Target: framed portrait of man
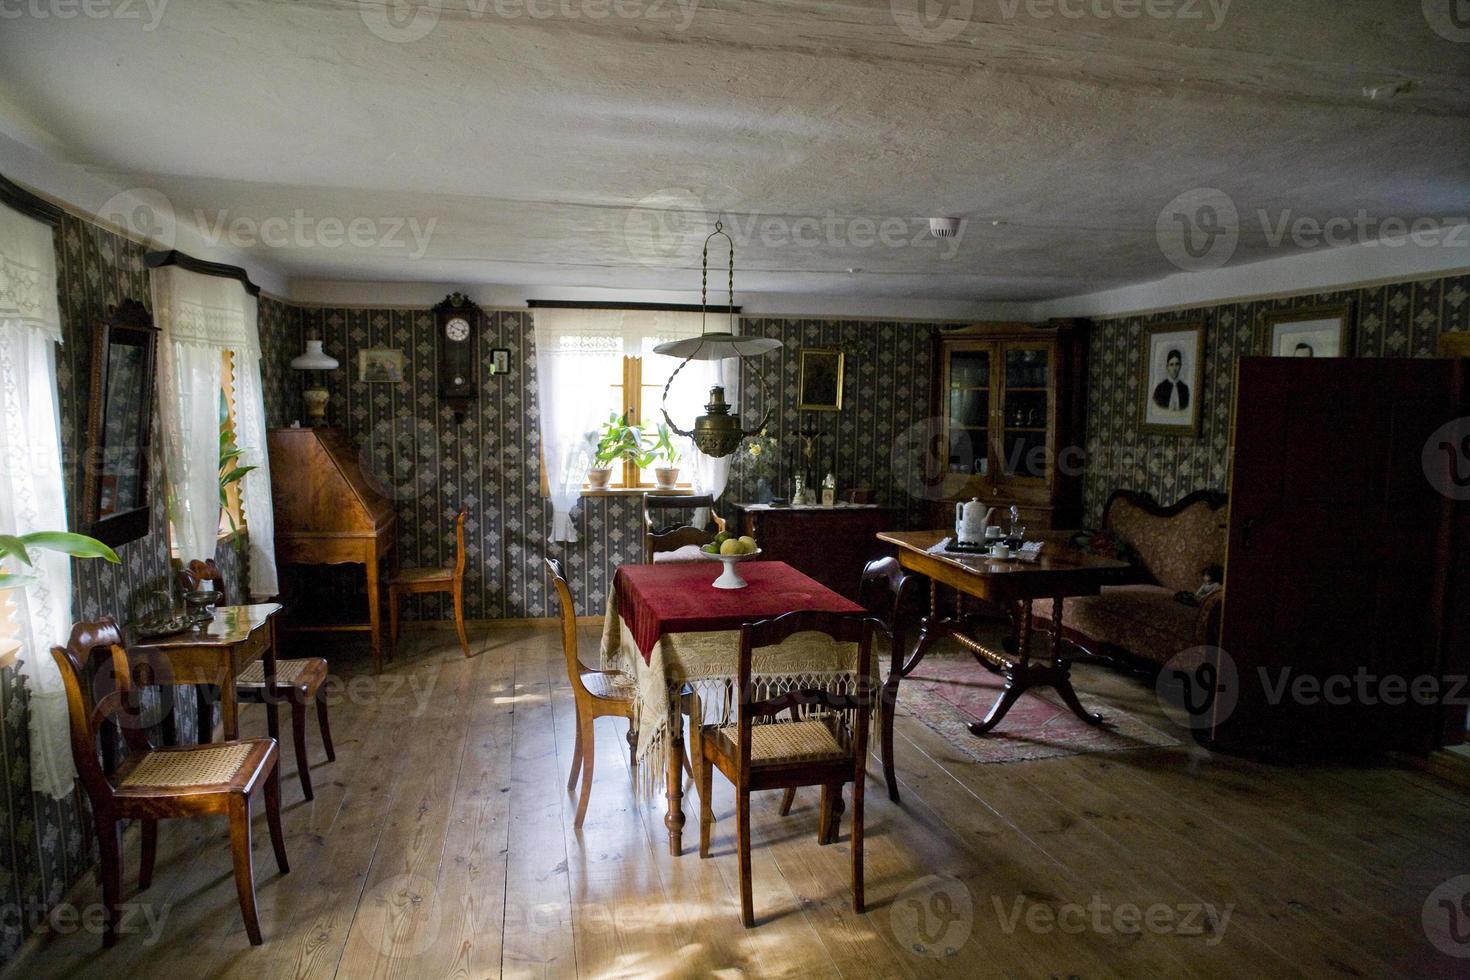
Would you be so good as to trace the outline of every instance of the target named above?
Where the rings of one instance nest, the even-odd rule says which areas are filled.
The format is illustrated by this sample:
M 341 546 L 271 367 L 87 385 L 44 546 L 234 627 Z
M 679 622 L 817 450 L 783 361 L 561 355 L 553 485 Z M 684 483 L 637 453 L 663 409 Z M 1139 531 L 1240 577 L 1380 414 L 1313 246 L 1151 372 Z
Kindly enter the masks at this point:
M 1145 327 L 1142 333 L 1142 400 L 1140 430 L 1146 433 L 1189 436 L 1198 435 L 1202 386 L 1203 323 L 1195 322 L 1175 322 Z
M 1315 358 L 1326 357 L 1345 357 L 1351 355 L 1352 304 L 1333 305 L 1270 311 L 1263 314 L 1261 332 L 1262 338 L 1261 349 L 1266 356 Z

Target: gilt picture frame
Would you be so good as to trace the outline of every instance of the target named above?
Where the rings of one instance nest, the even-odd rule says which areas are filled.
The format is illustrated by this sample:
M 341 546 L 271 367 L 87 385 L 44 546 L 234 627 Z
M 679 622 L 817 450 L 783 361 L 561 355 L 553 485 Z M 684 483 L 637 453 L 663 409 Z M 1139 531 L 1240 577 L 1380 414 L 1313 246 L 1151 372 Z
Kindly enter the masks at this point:
M 1279 357 L 1348 357 L 1352 351 L 1353 308 L 1352 303 L 1340 303 L 1264 312 L 1261 319 L 1259 350 L 1266 356 Z
M 799 389 L 798 410 L 837 412 L 841 410 L 844 379 L 845 355 L 841 350 L 833 348 L 802 348 L 799 353 Z
M 1199 433 L 1203 375 L 1204 325 L 1199 320 L 1156 324 L 1144 328 L 1141 335 L 1140 422 L 1139 428 L 1142 433 L 1194 437 Z

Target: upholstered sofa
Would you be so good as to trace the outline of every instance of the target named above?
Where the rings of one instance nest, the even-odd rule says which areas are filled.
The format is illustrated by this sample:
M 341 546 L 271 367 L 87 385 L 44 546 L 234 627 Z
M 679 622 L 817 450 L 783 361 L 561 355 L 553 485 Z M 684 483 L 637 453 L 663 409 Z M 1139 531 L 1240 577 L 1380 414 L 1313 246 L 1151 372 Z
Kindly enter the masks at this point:
M 1225 496 L 1208 491 L 1195 492 L 1171 506 L 1162 508 L 1148 495 L 1120 489 L 1110 497 L 1104 509 L 1103 526 L 1126 545 L 1126 557 L 1136 566 L 1132 582 L 1103 588 L 1101 595 L 1068 599 L 1064 604 L 1064 639 L 1091 654 L 1114 659 L 1136 659 L 1161 666 L 1182 650 L 1215 642 L 1223 590 L 1215 592 L 1194 606 L 1178 601 L 1176 593 L 1197 591 L 1208 568 L 1217 576 L 1223 564 L 1228 521 Z M 1050 600 L 1035 603 L 1033 615 L 1049 626 L 1052 613 Z

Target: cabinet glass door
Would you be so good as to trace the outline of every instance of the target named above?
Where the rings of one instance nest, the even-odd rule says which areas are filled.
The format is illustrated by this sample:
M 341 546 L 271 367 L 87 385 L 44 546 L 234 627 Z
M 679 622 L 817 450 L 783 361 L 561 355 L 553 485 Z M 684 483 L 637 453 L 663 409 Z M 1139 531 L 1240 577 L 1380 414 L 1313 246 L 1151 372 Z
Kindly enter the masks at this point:
M 948 365 L 947 389 L 948 415 L 948 475 L 958 478 L 989 474 L 989 440 L 992 350 L 988 349 L 952 351 Z
M 1047 456 L 1051 387 L 1051 359 L 1048 347 L 1008 346 L 1004 350 L 1004 395 L 1001 405 L 1001 458 L 999 464 L 1005 477 L 1013 479 L 1045 479 L 1047 475 Z

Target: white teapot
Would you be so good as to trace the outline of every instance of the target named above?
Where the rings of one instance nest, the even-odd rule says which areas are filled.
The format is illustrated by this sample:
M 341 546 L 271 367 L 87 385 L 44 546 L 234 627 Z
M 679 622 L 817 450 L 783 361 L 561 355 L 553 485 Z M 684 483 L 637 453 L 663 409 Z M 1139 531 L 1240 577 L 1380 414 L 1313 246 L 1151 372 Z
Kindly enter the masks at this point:
M 985 543 L 986 533 L 994 508 L 988 508 L 975 497 L 968 502 L 956 502 L 956 513 L 955 534 L 957 542 L 964 545 L 979 545 Z

